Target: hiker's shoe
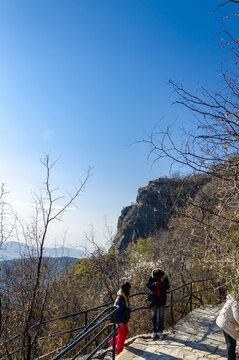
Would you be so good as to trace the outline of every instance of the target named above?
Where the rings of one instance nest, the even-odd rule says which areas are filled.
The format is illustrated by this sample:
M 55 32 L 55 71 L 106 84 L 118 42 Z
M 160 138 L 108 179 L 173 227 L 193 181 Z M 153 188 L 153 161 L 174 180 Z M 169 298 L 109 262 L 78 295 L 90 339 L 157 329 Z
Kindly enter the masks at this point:
M 152 339 L 155 340 L 157 336 L 157 334 L 158 333 L 154 332 L 152 334 Z
M 159 338 L 161 339 L 165 338 L 164 337 L 162 332 L 159 332 Z

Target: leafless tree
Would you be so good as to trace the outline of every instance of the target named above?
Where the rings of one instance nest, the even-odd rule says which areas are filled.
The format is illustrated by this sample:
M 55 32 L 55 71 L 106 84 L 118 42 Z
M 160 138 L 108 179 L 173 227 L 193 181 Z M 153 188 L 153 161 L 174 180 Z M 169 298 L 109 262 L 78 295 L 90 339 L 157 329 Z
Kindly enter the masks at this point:
M 92 227 L 88 233 L 85 234 L 87 246 L 84 247 L 84 252 L 88 254 L 88 259 L 79 260 L 79 264 L 76 267 L 76 272 L 79 285 L 84 287 L 85 281 L 90 282 L 90 286 L 88 286 L 86 291 L 90 292 L 88 295 L 88 299 L 92 298 L 100 303 L 110 301 L 114 299 L 119 288 L 127 267 L 127 261 L 126 257 L 119 257 L 118 251 L 114 242 L 114 235 L 109 225 L 105 222 L 105 237 L 107 241 L 107 247 L 101 244 L 96 240 L 94 230 Z M 95 305 L 95 302 L 90 305 Z M 87 249 L 89 245 L 90 249 Z
M 11 339 L 18 332 L 17 341 L 19 349 L 17 355 L 17 359 L 29 360 L 38 355 L 39 348 L 38 339 L 41 329 L 40 325 L 50 306 L 48 300 L 52 274 L 48 272 L 46 264 L 44 262 L 43 252 L 49 229 L 53 222 L 61 221 L 64 214 L 84 190 L 87 181 L 90 175 L 91 169 L 87 170 L 83 180 L 74 190 L 73 194 L 70 194 L 66 197 L 62 196 L 58 196 L 59 189 L 51 186 L 51 173 L 55 163 L 50 161 L 48 155 L 42 163 L 46 171 L 46 178 L 39 195 L 35 194 L 35 208 L 33 217 L 30 224 L 17 218 L 17 223 L 15 227 L 15 235 L 17 239 L 24 240 L 27 245 L 29 250 L 20 261 L 16 264 L 16 268 L 10 269 L 5 278 L 6 281 L 3 287 L 4 299 L 2 306 L 2 311 L 3 320 L 1 342 L 5 349 L 5 354 L 10 360 L 15 357 L 11 354 L 13 347 Z M 59 201 L 63 202 L 63 206 L 59 206 Z
M 15 223 L 16 221 L 14 213 L 12 208 L 6 199 L 8 193 L 7 192 L 5 188 L 5 184 L 2 184 L 0 188 L 0 257 L 1 255 L 1 246 L 8 240 L 9 240 L 12 234 L 15 227 Z

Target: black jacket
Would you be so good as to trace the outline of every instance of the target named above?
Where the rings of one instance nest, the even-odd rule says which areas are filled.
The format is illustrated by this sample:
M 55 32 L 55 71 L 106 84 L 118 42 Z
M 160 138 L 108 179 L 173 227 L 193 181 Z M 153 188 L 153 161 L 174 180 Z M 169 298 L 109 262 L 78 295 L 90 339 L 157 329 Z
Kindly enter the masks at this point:
M 167 291 L 169 288 L 169 282 L 167 277 L 166 276 L 162 282 L 161 281 L 160 288 L 160 294 L 159 296 L 155 296 L 155 305 L 157 306 L 161 306 L 166 305 L 167 295 Z M 151 276 L 148 281 L 146 285 L 152 292 L 154 295 L 155 293 L 155 283 L 159 281 L 159 279 Z

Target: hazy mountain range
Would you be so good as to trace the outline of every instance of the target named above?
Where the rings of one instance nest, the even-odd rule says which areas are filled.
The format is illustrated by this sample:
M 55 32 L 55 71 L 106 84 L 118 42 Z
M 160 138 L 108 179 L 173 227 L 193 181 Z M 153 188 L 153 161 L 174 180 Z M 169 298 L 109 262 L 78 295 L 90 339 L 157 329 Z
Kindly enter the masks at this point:
M 34 247 L 28 246 L 26 244 L 12 241 L 10 241 L 3 244 L 0 249 L 0 261 L 12 260 L 13 259 L 18 259 L 25 256 L 29 253 L 29 251 L 34 253 L 35 249 Z M 46 247 L 44 250 L 43 256 L 46 257 L 51 257 L 55 258 L 62 257 L 69 257 L 79 259 L 86 257 L 83 251 L 77 249 L 65 247 L 58 247 L 54 248 Z

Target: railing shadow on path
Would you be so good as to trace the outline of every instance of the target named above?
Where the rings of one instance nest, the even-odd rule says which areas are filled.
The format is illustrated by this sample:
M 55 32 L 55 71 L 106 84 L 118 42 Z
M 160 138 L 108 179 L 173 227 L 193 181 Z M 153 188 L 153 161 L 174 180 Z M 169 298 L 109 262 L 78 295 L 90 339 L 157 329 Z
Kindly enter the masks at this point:
M 216 346 L 211 345 L 206 342 L 203 342 L 201 338 L 198 342 L 198 340 L 189 340 L 190 337 L 195 335 L 193 331 L 192 332 L 185 330 L 180 329 L 178 333 L 176 330 L 175 335 L 167 334 L 163 340 L 153 341 L 153 344 L 145 343 L 143 339 L 139 342 L 133 343 L 127 346 L 127 354 L 131 354 L 139 357 L 143 359 L 155 360 L 164 359 L 162 360 L 170 359 L 174 359 L 183 360 L 183 351 L 197 351 L 200 357 L 200 353 L 203 358 L 206 354 L 211 355 L 216 354 L 217 356 L 224 357 L 226 356 L 226 351 L 224 343 L 220 344 L 223 348 Z M 182 355 L 178 354 L 178 350 L 179 346 L 182 350 Z M 177 357 L 175 357 L 173 353 L 177 349 Z M 207 332 L 209 336 L 215 334 L 212 332 Z M 152 346 L 152 352 L 148 351 L 151 344 Z M 180 334 L 183 336 L 180 339 Z M 167 348 L 167 354 L 166 352 L 165 348 Z M 185 339 L 186 336 L 189 339 Z M 127 358 L 131 358 L 128 355 Z M 146 348 L 146 350 L 143 349 Z
M 160 352 L 156 354 L 157 353 L 141 350 L 139 350 L 132 345 L 131 344 L 128 348 L 127 346 L 127 352 L 128 352 L 143 359 L 154 360 L 159 360 L 161 357 L 162 355 L 162 359 L 167 360 L 183 360 L 183 358 L 175 357 L 171 355 L 165 354 L 165 353 L 160 351 Z
M 211 345 L 207 344 L 199 343 L 189 340 L 185 340 L 169 336 L 167 336 L 166 339 L 175 343 L 175 342 L 179 344 L 184 345 L 191 348 L 191 349 L 201 351 L 208 352 L 209 354 L 213 354 L 215 350 L 215 347 Z M 224 356 L 225 356 L 225 349 L 217 349 L 217 355 Z M 170 346 L 170 344 L 166 345 L 169 346 Z

